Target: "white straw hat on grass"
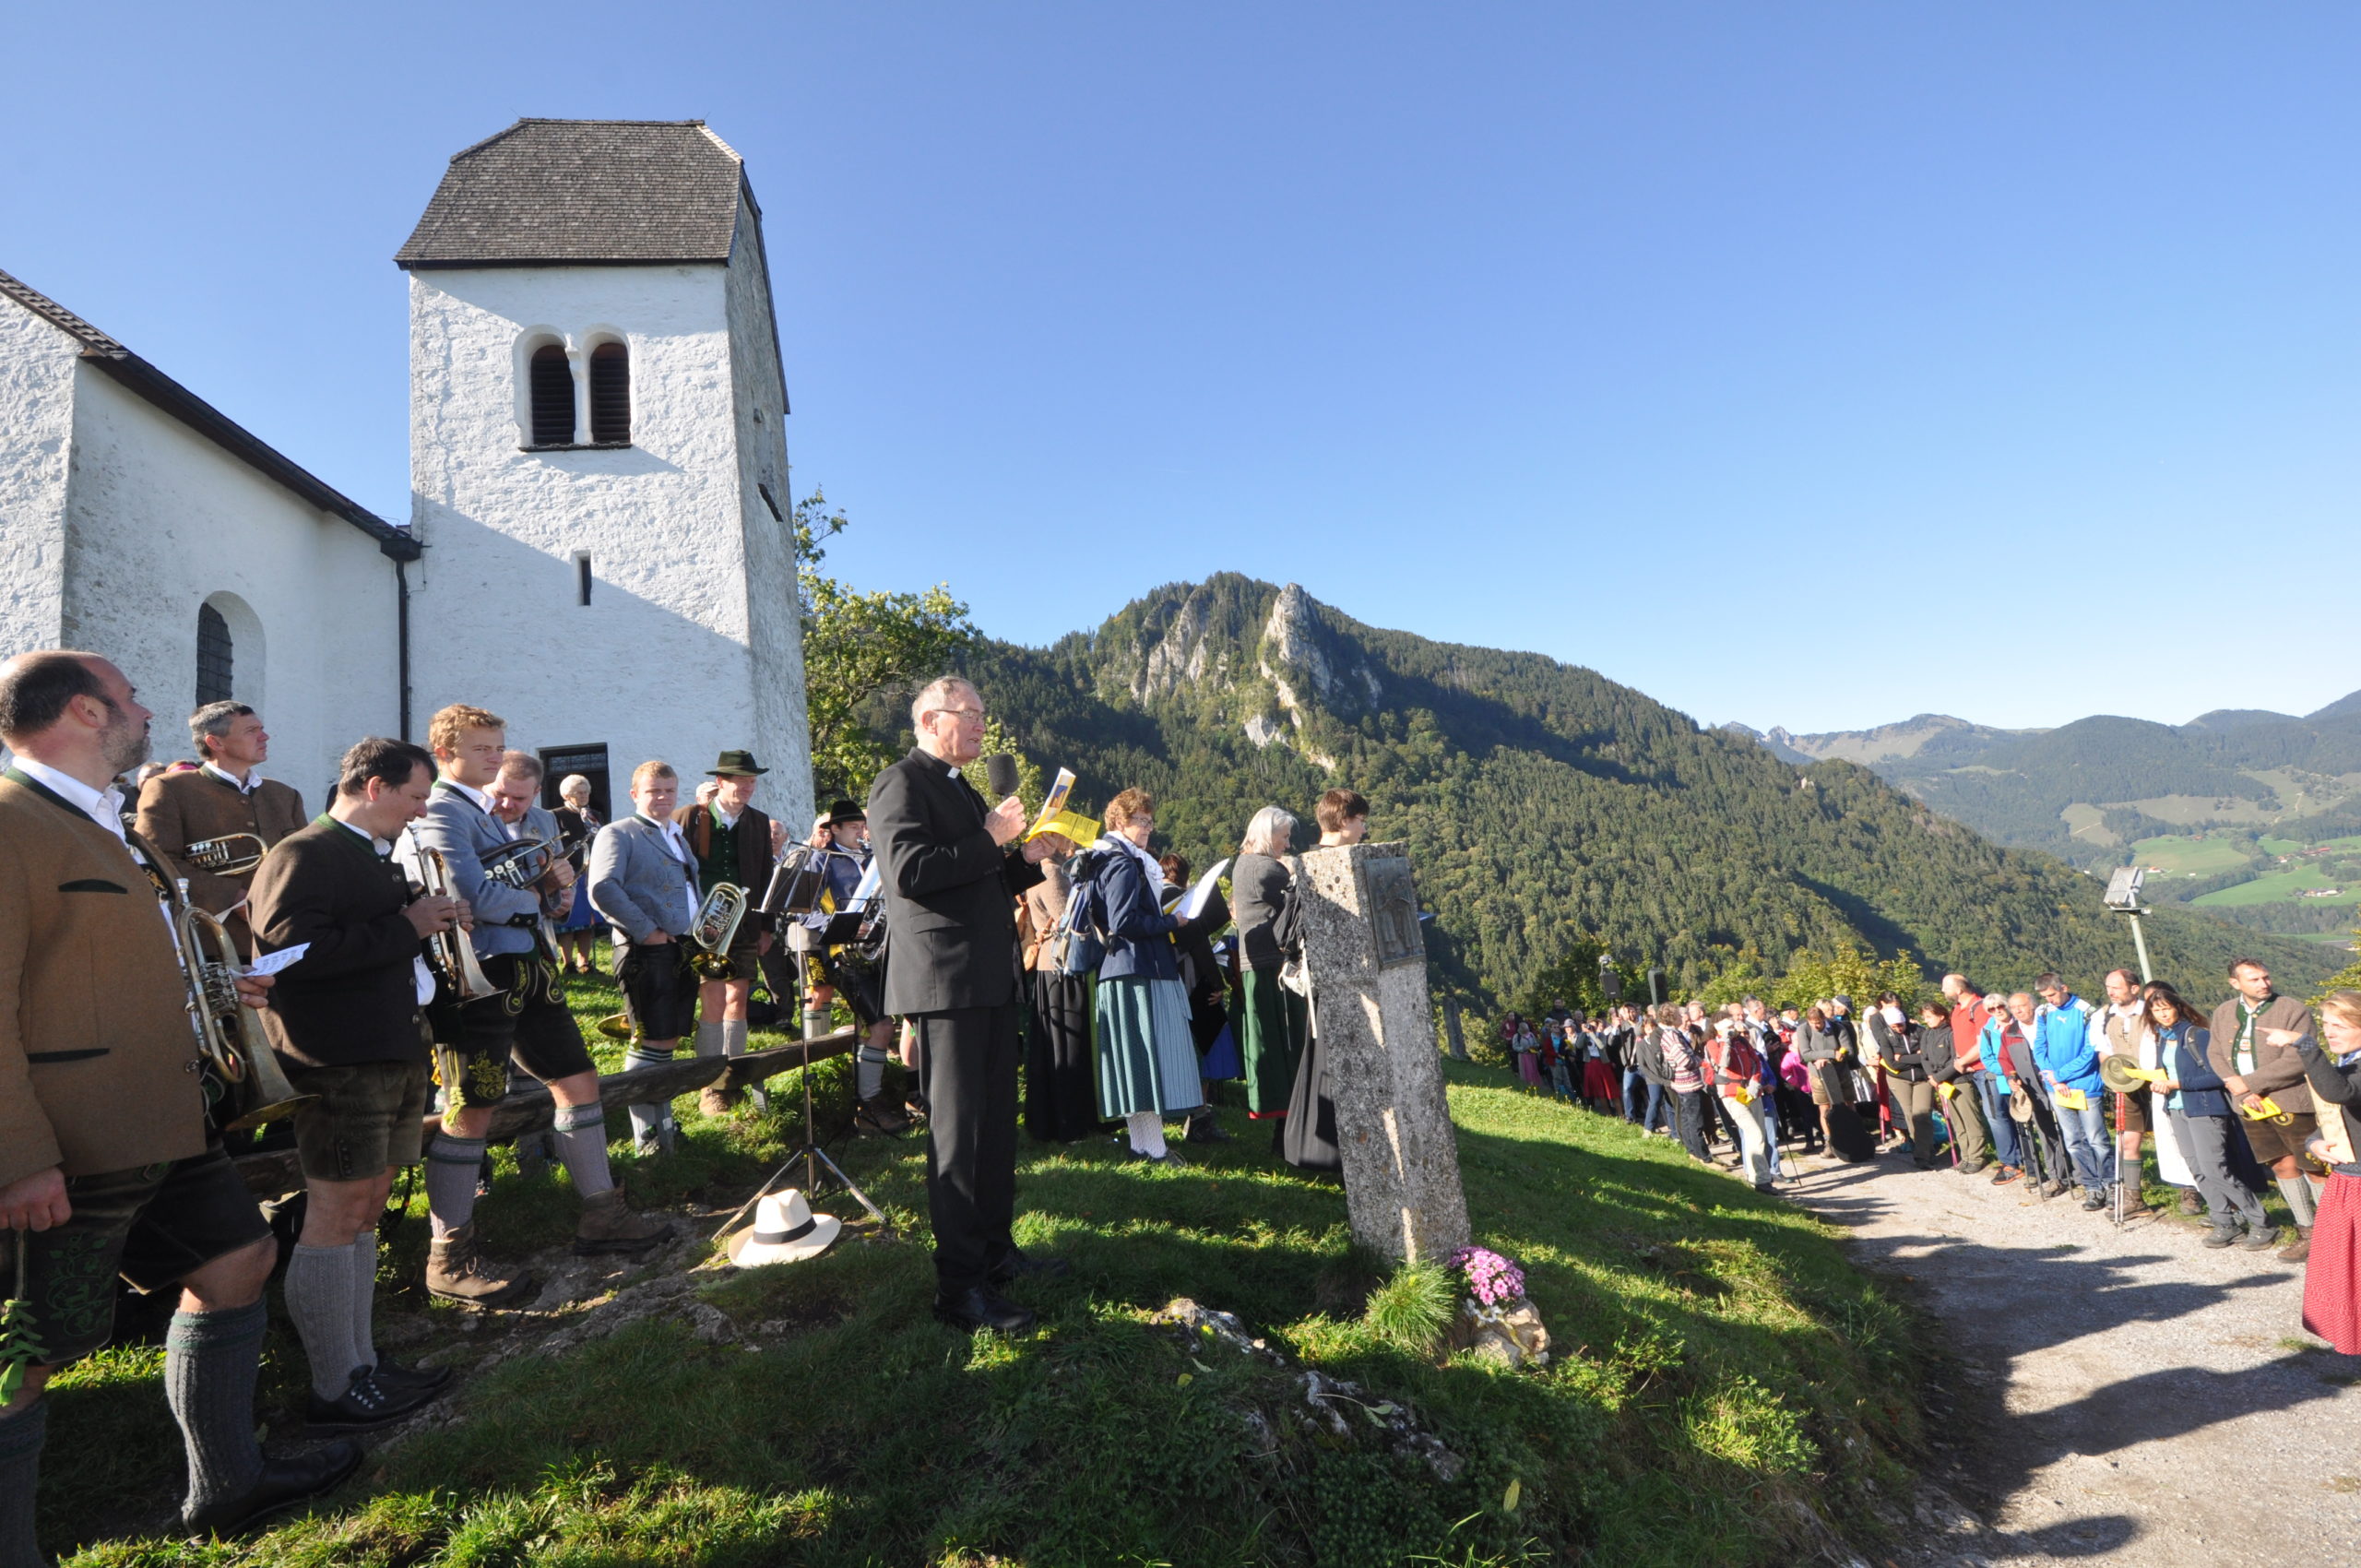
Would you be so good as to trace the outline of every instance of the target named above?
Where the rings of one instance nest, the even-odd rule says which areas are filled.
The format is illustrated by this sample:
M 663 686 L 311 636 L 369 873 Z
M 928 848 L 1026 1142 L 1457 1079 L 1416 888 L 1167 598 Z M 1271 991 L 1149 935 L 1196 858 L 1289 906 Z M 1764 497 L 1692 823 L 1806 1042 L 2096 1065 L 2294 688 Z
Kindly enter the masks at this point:
M 765 1195 L 757 1204 L 753 1224 L 731 1234 L 725 1242 L 726 1254 L 734 1266 L 748 1267 L 802 1260 L 819 1254 L 829 1246 L 841 1231 L 841 1221 L 826 1214 L 813 1214 L 801 1191 L 790 1188 L 778 1194 Z

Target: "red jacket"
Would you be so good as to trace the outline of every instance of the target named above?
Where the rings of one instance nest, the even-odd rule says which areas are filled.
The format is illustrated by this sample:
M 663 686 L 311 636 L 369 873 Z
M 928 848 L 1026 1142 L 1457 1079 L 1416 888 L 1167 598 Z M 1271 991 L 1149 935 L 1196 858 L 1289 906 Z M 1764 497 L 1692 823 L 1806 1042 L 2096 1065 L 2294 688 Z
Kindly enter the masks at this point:
M 1980 1050 L 1980 1038 L 1989 1015 L 1981 998 L 1975 998 L 1952 1007 L 1950 1017 L 1957 1061 L 1967 1063 L 1967 1071 L 1985 1066 Z

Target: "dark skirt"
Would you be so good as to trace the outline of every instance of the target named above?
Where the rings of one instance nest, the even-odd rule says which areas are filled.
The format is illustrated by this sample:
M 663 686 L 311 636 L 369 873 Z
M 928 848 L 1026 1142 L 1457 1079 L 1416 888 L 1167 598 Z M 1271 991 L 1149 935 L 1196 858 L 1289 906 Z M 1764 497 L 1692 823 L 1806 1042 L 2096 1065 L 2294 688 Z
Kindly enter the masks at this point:
M 1093 999 L 1098 1088 L 1097 1110 L 1108 1120 L 1143 1113 L 1165 1114 L 1194 1109 L 1204 1101 L 1186 996 L 1180 980 L 1124 977 L 1098 980 Z
M 1027 1042 L 1026 1122 L 1027 1133 L 1038 1141 L 1070 1142 L 1093 1134 L 1099 1125 L 1096 1099 L 1088 979 L 1038 970 L 1031 973 L 1032 1027 Z
M 1247 1088 L 1247 1104 L 1251 1116 L 1263 1117 L 1287 1114 L 1305 1032 L 1306 1000 L 1280 985 L 1276 970 L 1246 969 L 1241 976 L 1242 1004 L 1239 1039 Z
M 1328 1069 L 1320 1045 L 1315 1020 L 1304 1037 L 1282 1133 L 1281 1154 L 1287 1162 L 1301 1169 L 1341 1172 L 1341 1150 Z

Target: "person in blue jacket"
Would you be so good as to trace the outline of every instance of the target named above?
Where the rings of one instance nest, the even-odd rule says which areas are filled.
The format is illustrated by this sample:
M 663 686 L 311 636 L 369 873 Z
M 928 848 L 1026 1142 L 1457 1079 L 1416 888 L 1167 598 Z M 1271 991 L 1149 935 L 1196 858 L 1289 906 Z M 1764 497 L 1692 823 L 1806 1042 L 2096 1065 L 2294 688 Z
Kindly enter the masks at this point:
M 2157 1063 L 2165 1075 L 2154 1092 L 2206 1207 L 2212 1229 L 2202 1244 L 2218 1250 L 2239 1241 L 2242 1221 L 2247 1232 L 2242 1245 L 2250 1251 L 2269 1250 L 2277 1239 L 2256 1194 L 2234 1174 L 2230 1153 L 2240 1134 L 2233 1127 L 2233 1109 L 2223 1080 L 2210 1061 L 2210 1031 L 2170 985 L 2157 980 L 2144 987 L 2143 1029 L 2155 1039 Z
M 1102 1118 L 1124 1120 L 1132 1156 L 1158 1164 L 1181 1163 L 1167 1147 L 1162 1119 L 1192 1111 L 1205 1103 L 1185 993 L 1172 936 L 1185 922 L 1164 909 L 1166 884 L 1160 864 L 1146 848 L 1156 822 L 1154 798 L 1139 789 L 1126 789 L 1109 802 L 1103 817 L 1108 831 L 1093 847 L 1088 906 L 1105 943 L 1094 1003 L 1098 1109 Z M 1214 899 L 1205 918 L 1226 921 L 1228 913 Z
M 2106 1123 L 2104 1087 L 2089 1037 L 2091 1007 L 2068 991 L 2055 973 L 2045 973 L 2036 978 L 2035 989 L 2045 1004 L 2037 1019 L 2034 1041 L 2035 1059 L 2064 1138 L 2087 1212 L 2108 1207 L 2118 1164 Z

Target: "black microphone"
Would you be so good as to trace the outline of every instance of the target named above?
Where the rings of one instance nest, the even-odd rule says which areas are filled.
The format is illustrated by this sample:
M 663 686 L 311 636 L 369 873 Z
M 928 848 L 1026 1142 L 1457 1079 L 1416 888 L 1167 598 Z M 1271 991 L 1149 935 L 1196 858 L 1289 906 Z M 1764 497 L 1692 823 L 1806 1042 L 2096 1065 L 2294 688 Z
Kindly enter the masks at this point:
M 996 804 L 1017 791 L 1019 781 L 1018 768 L 1015 759 L 1008 754 L 994 754 L 985 759 L 988 785 Z

